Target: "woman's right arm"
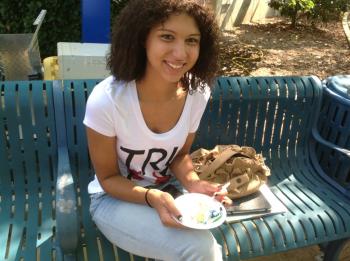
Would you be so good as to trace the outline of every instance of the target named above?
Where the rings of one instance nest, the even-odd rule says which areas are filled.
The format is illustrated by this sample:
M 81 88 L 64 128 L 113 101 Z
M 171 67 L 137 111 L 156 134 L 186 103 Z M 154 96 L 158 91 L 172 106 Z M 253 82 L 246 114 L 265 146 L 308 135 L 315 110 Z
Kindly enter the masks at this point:
M 101 134 L 88 127 L 87 128 L 87 137 L 90 157 L 100 184 L 106 193 L 114 197 L 125 201 L 142 204 L 146 204 L 145 197 L 147 189 L 137 185 L 120 174 L 118 165 L 118 161 L 116 149 L 117 137 L 109 137 Z M 170 194 L 156 189 L 152 189 L 148 192 L 147 197 L 149 202 L 157 211 L 163 224 L 170 226 L 175 226 L 179 227 L 179 224 L 173 220 L 172 216 L 179 216 L 180 214 L 174 204 L 174 200 Z

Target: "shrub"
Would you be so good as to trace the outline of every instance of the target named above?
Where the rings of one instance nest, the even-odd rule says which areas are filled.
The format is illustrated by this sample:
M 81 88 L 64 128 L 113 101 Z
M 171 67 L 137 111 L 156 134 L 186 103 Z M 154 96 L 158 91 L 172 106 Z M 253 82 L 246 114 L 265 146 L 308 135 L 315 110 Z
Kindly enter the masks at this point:
M 42 9 L 46 9 L 47 13 L 39 33 L 39 41 L 41 56 L 43 58 L 49 56 L 56 55 L 57 51 L 57 42 L 60 41 L 80 41 L 80 33 L 81 29 L 80 20 L 80 2 L 72 0 L 58 1 L 50 0 L 24 1 L 2 0 L 0 2 L 0 33 L 10 34 L 21 33 L 33 33 L 35 30 L 34 21 Z
M 315 6 L 312 11 L 310 15 L 310 18 L 314 20 L 319 20 L 323 22 L 327 22 L 333 20 L 338 20 L 341 14 L 347 10 L 347 5 L 349 5 L 350 4 L 349 0 L 314 0 L 315 2 Z
M 291 18 L 292 22 L 292 26 L 295 27 L 297 23 L 298 18 L 303 15 L 310 19 L 314 21 L 319 21 L 326 22 L 332 20 L 338 20 L 341 14 L 346 11 L 349 6 L 349 0 L 270 0 L 269 6 L 277 10 L 279 10 L 282 16 L 286 16 Z
M 309 13 L 313 9 L 315 5 L 314 0 L 270 0 L 269 5 L 271 7 L 277 10 L 279 10 L 282 16 L 286 16 L 291 18 L 292 22 L 292 26 L 295 27 L 297 23 L 297 18 L 300 13 L 304 14 Z

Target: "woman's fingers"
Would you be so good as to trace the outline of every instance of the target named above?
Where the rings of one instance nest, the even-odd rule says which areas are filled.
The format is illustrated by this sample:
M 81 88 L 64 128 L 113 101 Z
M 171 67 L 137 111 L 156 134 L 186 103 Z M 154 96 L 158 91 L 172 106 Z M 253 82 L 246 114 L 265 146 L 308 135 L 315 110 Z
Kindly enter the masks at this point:
M 181 219 L 180 217 L 176 217 L 172 215 L 168 212 L 163 212 L 165 213 L 161 213 L 160 216 L 162 223 L 166 226 L 171 227 L 184 228 L 180 221 Z
M 220 201 L 223 205 L 228 206 L 232 205 L 233 201 L 228 197 L 226 196 Z
M 214 196 L 216 200 L 227 206 L 227 205 L 231 205 L 232 204 L 232 200 L 227 196 L 227 191 L 220 191 L 213 194 L 215 194 Z
M 182 228 L 185 227 L 178 222 L 180 222 L 182 217 L 180 212 L 176 207 L 174 199 L 169 193 L 165 192 L 159 192 L 158 194 L 158 198 L 156 201 L 155 207 L 160 217 L 161 221 L 165 226 L 168 226 Z

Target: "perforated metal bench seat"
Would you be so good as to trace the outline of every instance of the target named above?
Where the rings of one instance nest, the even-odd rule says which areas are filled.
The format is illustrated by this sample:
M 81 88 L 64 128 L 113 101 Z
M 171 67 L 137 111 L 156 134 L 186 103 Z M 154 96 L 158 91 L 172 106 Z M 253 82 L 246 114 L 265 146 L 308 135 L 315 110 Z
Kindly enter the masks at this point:
M 296 161 L 281 157 L 280 160 L 288 163 L 283 166 L 278 162 L 273 163 L 268 160 L 274 174 L 271 178 L 269 183 L 275 195 L 284 203 L 288 210 L 286 213 L 245 221 L 237 223 L 225 224 L 218 228 L 216 232 L 216 237 L 221 239 L 222 244 L 226 246 L 229 256 L 233 255 L 237 258 L 246 259 L 257 256 L 270 254 L 302 247 L 324 243 L 324 241 L 341 239 L 345 237 L 349 237 L 350 225 L 349 220 L 350 216 L 349 214 L 350 206 L 348 201 L 338 192 L 329 186 L 325 186 L 323 181 L 314 173 L 311 166 L 308 168 Z

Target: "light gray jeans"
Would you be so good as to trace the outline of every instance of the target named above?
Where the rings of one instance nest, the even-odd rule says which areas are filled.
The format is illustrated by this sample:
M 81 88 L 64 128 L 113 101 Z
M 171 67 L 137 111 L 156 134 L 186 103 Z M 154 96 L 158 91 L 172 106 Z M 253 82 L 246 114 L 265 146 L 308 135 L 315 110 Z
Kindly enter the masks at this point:
M 159 260 L 174 261 L 218 261 L 222 260 L 222 247 L 216 241 L 211 232 L 207 230 L 183 229 L 167 227 L 162 224 L 156 210 L 145 205 L 131 203 L 113 198 L 104 193 L 91 194 L 90 212 L 93 220 L 99 229 L 106 237 L 112 243 L 125 250 L 134 254 Z

